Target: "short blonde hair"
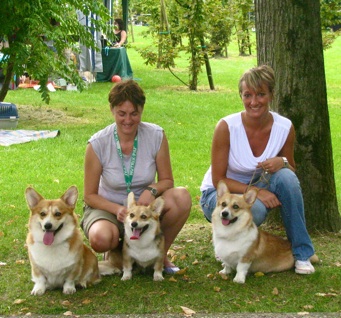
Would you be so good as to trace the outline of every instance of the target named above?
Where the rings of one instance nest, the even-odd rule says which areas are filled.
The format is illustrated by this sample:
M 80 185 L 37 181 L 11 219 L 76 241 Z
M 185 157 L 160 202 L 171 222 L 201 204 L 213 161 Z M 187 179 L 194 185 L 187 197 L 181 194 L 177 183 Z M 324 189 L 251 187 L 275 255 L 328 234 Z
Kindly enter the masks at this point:
M 239 92 L 240 96 L 242 93 L 242 85 L 244 81 L 246 85 L 246 86 L 256 91 L 259 91 L 261 87 L 265 84 L 268 88 L 272 96 L 274 91 L 275 85 L 275 78 L 273 69 L 270 66 L 266 65 L 260 65 L 262 66 L 252 68 L 246 71 L 242 76 L 239 81 Z

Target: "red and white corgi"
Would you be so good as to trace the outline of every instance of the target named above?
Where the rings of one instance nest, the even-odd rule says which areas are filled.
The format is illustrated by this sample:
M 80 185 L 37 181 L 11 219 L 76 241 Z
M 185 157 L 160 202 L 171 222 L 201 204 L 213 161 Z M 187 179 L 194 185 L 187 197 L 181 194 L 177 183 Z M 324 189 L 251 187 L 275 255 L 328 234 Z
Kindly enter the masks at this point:
M 29 231 L 26 241 L 31 265 L 32 279 L 35 284 L 31 294 L 34 295 L 41 295 L 45 293 L 46 289 L 63 288 L 63 293 L 68 294 L 75 293 L 77 285 L 85 288 L 90 283 L 97 283 L 100 279 L 97 259 L 95 255 L 83 242 L 83 238 L 79 229 L 77 217 L 74 211 L 78 196 L 78 191 L 75 186 L 71 186 L 59 199 L 51 200 L 44 199 L 38 192 L 31 187 L 28 187 L 25 192 L 26 200 L 31 212 L 29 220 Z
M 124 223 L 125 233 L 123 243 L 123 247 L 119 247 L 112 251 L 108 252 L 108 259 L 99 263 L 100 271 L 102 275 L 108 275 L 118 273 L 123 269 L 123 273 L 122 280 L 128 280 L 132 278 L 132 272 L 133 264 L 136 263 L 144 268 L 150 266 L 154 266 L 154 273 L 153 277 L 154 281 L 161 281 L 164 279 L 162 273 L 163 269 L 164 251 L 164 237 L 161 230 L 159 218 L 164 205 L 164 201 L 162 197 L 158 197 L 148 206 L 137 205 L 134 197 L 134 193 L 130 191 L 127 202 L 128 212 Z
M 243 195 L 233 194 L 230 193 L 226 184 L 222 181 L 219 181 L 217 189 L 217 204 L 212 216 L 213 243 L 216 257 L 220 259 L 224 267 L 219 273 L 228 274 L 233 270 L 237 271 L 233 281 L 237 283 L 245 283 L 246 275 L 250 272 L 278 272 L 288 270 L 294 267 L 294 259 L 291 248 L 291 244 L 288 240 L 258 229 L 252 218 L 251 207 L 257 198 L 257 191 L 253 187 Z M 311 261 L 318 262 L 318 256 L 312 255 Z

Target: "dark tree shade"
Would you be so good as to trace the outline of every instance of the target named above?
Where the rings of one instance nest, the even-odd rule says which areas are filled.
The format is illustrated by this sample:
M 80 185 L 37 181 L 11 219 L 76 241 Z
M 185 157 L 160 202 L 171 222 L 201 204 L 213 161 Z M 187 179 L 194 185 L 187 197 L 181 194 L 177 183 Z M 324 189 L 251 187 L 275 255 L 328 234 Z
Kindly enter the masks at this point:
M 327 99 L 322 40 L 320 14 L 320 0 L 307 0 L 293 1 L 289 0 L 273 1 L 255 0 L 257 40 L 257 52 L 258 64 L 269 64 L 275 69 L 276 79 L 275 110 L 291 119 L 296 129 L 296 137 L 295 158 L 297 166 L 297 173 L 300 180 L 304 196 L 306 219 L 308 228 L 317 230 L 338 232 L 341 228 L 341 219 L 338 209 L 334 173 L 331 137 Z

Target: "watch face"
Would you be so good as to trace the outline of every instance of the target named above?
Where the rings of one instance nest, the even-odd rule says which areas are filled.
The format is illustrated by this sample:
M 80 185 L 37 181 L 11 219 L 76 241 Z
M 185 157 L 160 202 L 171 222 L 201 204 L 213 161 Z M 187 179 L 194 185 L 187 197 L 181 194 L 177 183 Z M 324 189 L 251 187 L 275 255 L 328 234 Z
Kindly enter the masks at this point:
M 157 190 L 154 188 L 153 189 L 152 187 L 151 192 L 155 197 L 157 194 Z

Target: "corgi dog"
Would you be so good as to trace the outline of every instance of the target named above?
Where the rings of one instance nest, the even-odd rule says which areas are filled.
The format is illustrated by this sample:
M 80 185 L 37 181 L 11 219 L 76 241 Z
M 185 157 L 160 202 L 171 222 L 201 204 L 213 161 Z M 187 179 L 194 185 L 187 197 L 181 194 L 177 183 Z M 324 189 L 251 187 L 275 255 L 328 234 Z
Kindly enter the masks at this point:
M 137 205 L 134 197 L 134 193 L 130 192 L 128 196 L 127 203 L 128 212 L 124 224 L 125 233 L 123 242 L 123 246 L 109 252 L 108 260 L 99 262 L 101 275 L 107 275 L 123 272 L 122 281 L 132 279 L 132 271 L 134 263 L 136 263 L 144 268 L 150 266 L 154 266 L 154 273 L 153 277 L 154 281 L 161 281 L 164 279 L 162 273 L 163 269 L 164 249 L 164 237 L 161 230 L 159 218 L 164 206 L 164 201 L 162 197 L 158 197 L 148 206 Z
M 100 277 L 97 258 L 93 252 L 83 243 L 83 239 L 79 229 L 77 217 L 74 211 L 78 196 L 78 191 L 75 186 L 71 186 L 59 199 L 51 200 L 44 199 L 34 188 L 28 187 L 25 192 L 26 201 L 31 212 L 29 220 L 29 230 L 26 241 L 31 267 L 32 279 L 35 284 L 31 292 L 32 295 L 41 295 L 45 293 L 46 289 L 63 288 L 63 294 L 72 294 L 76 292 L 76 286 L 86 287 L 88 283 L 96 283 L 100 281 Z
M 234 268 L 237 273 L 233 280 L 235 283 L 245 283 L 246 275 L 250 272 L 279 272 L 288 270 L 294 267 L 294 259 L 291 248 L 290 242 L 286 239 L 276 236 L 264 231 L 260 230 L 253 221 L 251 207 L 255 201 L 257 196 L 257 190 L 252 188 L 243 195 L 233 194 L 230 193 L 226 184 L 221 180 L 217 187 L 217 203 L 212 215 L 212 222 L 213 242 L 215 254 L 222 262 L 224 268 L 219 272 L 222 274 L 229 274 Z M 318 259 L 315 254 L 310 260 L 317 261 Z

